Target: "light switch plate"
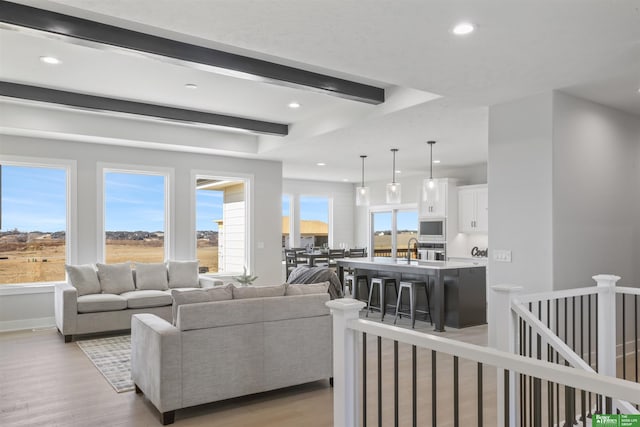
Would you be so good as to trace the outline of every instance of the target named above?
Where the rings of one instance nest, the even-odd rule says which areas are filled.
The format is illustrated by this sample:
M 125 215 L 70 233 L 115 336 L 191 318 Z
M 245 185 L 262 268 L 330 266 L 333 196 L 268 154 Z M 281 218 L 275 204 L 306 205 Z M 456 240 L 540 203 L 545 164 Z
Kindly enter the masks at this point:
M 512 255 L 511 250 L 501 249 L 495 249 L 497 250 L 493 250 L 493 255 L 494 261 L 501 262 L 509 262 L 509 264 L 512 260 Z

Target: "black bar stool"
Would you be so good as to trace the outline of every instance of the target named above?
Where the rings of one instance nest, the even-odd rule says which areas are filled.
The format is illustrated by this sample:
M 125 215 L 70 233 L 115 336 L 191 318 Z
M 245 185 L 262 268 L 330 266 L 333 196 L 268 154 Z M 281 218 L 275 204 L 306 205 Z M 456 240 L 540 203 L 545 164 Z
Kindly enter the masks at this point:
M 386 304 L 385 299 L 386 289 L 388 285 L 393 285 L 397 297 L 398 293 L 398 287 L 396 279 L 392 277 L 376 277 L 371 280 L 371 285 L 369 291 L 368 305 L 367 310 L 366 316 L 367 318 L 371 308 L 379 310 L 381 314 L 381 321 L 383 321 L 386 311 Z M 377 307 L 371 305 L 372 295 L 377 284 L 379 295 L 379 306 Z M 397 309 L 397 302 L 396 307 Z
M 419 311 L 429 315 L 430 323 L 433 325 L 430 311 L 429 292 L 427 283 L 423 281 L 401 281 L 399 287 L 396 307 L 396 311 L 394 319 L 394 325 L 396 322 L 399 314 L 407 314 L 406 312 L 402 313 L 400 309 L 402 293 L 406 289 L 409 293 L 410 304 L 409 313 L 412 323 L 412 328 L 415 328 L 415 315 L 416 311 Z M 416 293 L 417 287 L 424 287 L 426 298 L 426 311 L 416 310 L 417 299 L 417 295 Z
M 362 298 L 358 298 L 359 294 L 358 290 L 362 281 L 367 290 L 365 294 L 369 294 L 369 289 L 368 276 L 365 274 L 358 274 L 354 272 L 344 273 L 343 293 L 346 297 L 345 289 L 350 288 L 352 298 L 361 300 L 366 302 L 366 300 Z

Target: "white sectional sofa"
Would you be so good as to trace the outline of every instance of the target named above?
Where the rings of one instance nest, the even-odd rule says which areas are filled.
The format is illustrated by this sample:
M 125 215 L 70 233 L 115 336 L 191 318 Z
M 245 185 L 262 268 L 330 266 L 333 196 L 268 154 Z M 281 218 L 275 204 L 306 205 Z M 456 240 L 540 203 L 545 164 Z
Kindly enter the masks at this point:
M 329 299 L 326 282 L 321 292 L 309 294 L 316 285 L 281 285 L 283 292 L 272 294 L 267 287 L 233 288 L 233 299 L 219 295 L 202 302 L 178 305 L 175 325 L 153 314 L 135 314 L 132 319 L 132 358 L 131 362 L 132 376 L 138 393 L 142 392 L 160 412 L 163 424 L 172 423 L 177 409 L 324 379 L 332 378 L 332 323 L 329 310 L 325 304 Z
M 67 266 L 68 282 L 56 284 L 55 293 L 55 313 L 56 325 L 66 342 L 72 341 L 73 335 L 122 330 L 131 329 L 131 315 L 139 313 L 151 313 L 168 320 L 172 319 L 172 298 L 171 293 L 172 289 L 187 290 L 204 288 L 222 285 L 221 281 L 198 275 L 198 261 L 170 261 L 165 264 L 150 264 L 136 263 L 133 271 L 129 263 Z

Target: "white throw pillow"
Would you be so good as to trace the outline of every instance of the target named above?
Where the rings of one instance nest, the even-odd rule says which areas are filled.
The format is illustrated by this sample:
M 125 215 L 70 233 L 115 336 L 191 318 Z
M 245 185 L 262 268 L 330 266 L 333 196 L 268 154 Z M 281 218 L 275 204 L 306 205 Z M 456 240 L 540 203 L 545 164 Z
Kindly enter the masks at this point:
M 98 272 L 98 276 L 103 293 L 114 294 L 120 294 L 126 292 L 135 290 L 133 279 L 132 271 L 129 263 L 109 264 L 103 264 L 97 263 Z
M 168 290 L 168 279 L 167 268 L 164 263 L 135 263 L 136 281 L 135 285 L 136 289 L 145 290 Z
M 78 296 L 93 294 L 101 294 L 101 286 L 94 266 L 90 264 L 86 264 L 84 265 L 64 265 L 69 278 L 70 284 L 77 289 Z
M 198 275 L 199 261 L 168 261 L 168 277 L 169 281 L 168 284 L 169 288 L 181 288 L 188 287 L 190 288 L 199 287 Z
M 217 286 L 200 290 L 188 290 L 182 291 L 178 289 L 171 290 L 171 295 L 173 298 L 172 313 L 173 319 L 173 323 L 175 326 L 177 319 L 177 312 L 180 305 L 204 302 L 221 301 L 230 300 L 233 298 L 232 285 L 228 284 L 223 286 Z
M 309 284 L 288 284 L 286 290 L 285 296 L 295 295 L 318 294 L 328 293 L 329 281 L 324 282 Z

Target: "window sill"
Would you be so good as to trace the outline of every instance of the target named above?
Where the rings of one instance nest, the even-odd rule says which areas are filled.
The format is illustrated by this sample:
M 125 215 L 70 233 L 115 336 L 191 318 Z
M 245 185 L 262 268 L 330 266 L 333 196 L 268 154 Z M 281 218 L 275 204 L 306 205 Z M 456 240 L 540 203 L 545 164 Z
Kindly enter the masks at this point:
M 37 294 L 44 293 L 54 293 L 55 284 L 59 282 L 40 282 L 38 283 L 8 284 L 0 285 L 0 296 L 15 295 Z

